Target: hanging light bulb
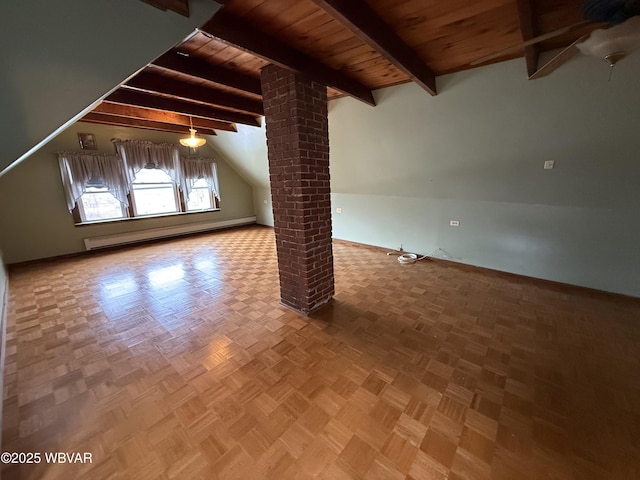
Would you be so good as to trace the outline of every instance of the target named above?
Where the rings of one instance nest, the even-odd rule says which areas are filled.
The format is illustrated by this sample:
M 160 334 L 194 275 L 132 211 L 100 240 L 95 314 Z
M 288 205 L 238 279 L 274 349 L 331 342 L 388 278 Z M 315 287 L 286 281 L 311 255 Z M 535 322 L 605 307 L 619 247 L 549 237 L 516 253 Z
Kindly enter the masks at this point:
M 203 145 L 207 142 L 205 139 L 200 137 L 196 137 L 196 129 L 193 128 L 192 117 L 190 117 L 190 124 L 191 128 L 189 129 L 190 133 L 190 136 L 179 140 L 181 145 L 194 149 Z

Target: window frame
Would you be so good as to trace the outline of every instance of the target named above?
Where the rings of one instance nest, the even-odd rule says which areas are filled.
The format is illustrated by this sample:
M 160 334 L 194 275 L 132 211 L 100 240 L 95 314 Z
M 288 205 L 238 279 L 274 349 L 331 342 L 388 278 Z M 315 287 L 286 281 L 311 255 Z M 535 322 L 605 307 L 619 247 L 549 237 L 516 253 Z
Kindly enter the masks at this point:
M 76 207 L 72 213 L 77 223 L 84 223 L 91 224 L 124 220 L 129 218 L 129 211 L 127 207 L 118 200 L 115 197 L 110 191 L 90 192 L 85 190 L 85 191 L 78 199 L 76 203 Z M 122 215 L 119 217 L 114 217 L 102 219 L 87 219 L 86 208 L 84 204 L 83 198 L 86 193 L 95 193 L 112 195 L 111 196 L 119 203 Z
M 179 210 L 175 212 L 143 215 L 136 215 L 134 209 L 134 200 L 131 193 L 128 194 L 128 198 L 129 206 L 122 205 L 125 214 L 122 218 L 118 218 L 99 220 L 87 220 L 82 216 L 81 211 L 82 207 L 78 205 L 81 200 L 80 198 L 72 212 L 75 226 L 93 225 L 97 224 L 139 220 L 157 217 L 166 217 L 184 215 L 201 214 L 199 213 L 221 211 L 218 199 L 213 189 L 209 186 L 211 194 L 213 208 L 198 210 L 188 210 L 186 204 L 184 192 L 178 186 L 174 186 L 177 194 Z
M 211 202 L 211 207 L 203 209 L 193 210 L 189 210 L 188 203 L 185 198 L 185 212 L 193 213 L 209 211 L 218 209 L 216 193 L 210 184 L 205 180 L 205 187 L 192 187 L 191 193 L 195 190 L 202 190 L 206 189 Z
M 129 202 L 134 217 L 141 218 L 155 216 L 171 215 L 181 213 L 183 213 L 182 206 L 183 203 L 180 198 L 181 193 L 178 185 L 163 171 L 170 181 L 165 182 L 138 182 L 137 184 L 135 179 L 130 185 Z M 161 188 L 168 188 L 170 184 L 172 189 L 175 208 L 175 211 L 165 212 L 147 213 L 149 214 L 138 213 L 138 208 L 135 196 L 136 185 L 159 185 L 164 186 Z M 149 190 L 153 190 L 153 188 L 148 188 Z
M 192 188 L 196 193 L 203 189 L 208 193 L 210 201 L 206 208 L 190 209 L 187 203 L 185 189 L 190 183 L 187 179 L 192 177 L 180 177 L 184 173 L 179 169 L 175 170 L 179 177 L 176 178 L 164 169 L 156 167 L 149 170 L 159 169 L 165 175 L 166 181 L 134 181 L 128 184 L 125 203 L 116 196 L 123 193 L 117 193 L 105 185 L 101 187 L 95 184 L 94 173 L 86 182 L 80 195 L 76 199 L 70 212 L 72 216 L 75 226 L 92 225 L 142 219 L 153 217 L 165 217 L 188 214 L 194 214 L 221 211 L 218 193 L 206 176 L 200 176 L 194 184 L 204 178 L 204 182 L 200 186 Z M 175 210 L 155 213 L 138 213 L 139 206 L 136 202 L 136 189 L 139 193 L 141 186 L 149 190 L 171 188 Z M 109 218 L 87 219 L 86 194 L 96 193 L 102 195 L 112 195 L 119 204 L 121 215 Z M 76 159 L 71 156 L 79 155 L 83 152 L 63 152 L 58 154 L 62 173 L 62 181 L 67 199 L 73 194 L 71 189 L 78 187 L 68 186 L 73 180 L 70 175 L 75 175 L 75 171 L 70 171 L 69 162 Z M 217 170 L 215 160 L 202 157 L 203 160 L 211 162 L 213 171 L 213 183 L 218 186 Z M 132 175 L 125 161 L 123 175 Z M 113 212 L 115 205 L 104 205 Z M 101 211 L 97 208 L 96 212 L 100 215 Z M 92 164 L 92 169 L 97 167 Z

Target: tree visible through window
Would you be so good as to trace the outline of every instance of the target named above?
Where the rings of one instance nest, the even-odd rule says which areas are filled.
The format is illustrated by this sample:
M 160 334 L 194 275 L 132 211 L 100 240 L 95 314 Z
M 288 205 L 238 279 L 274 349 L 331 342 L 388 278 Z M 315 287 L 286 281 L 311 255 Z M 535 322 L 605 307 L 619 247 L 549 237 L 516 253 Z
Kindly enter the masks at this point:
M 94 221 L 118 219 L 126 217 L 126 213 L 123 204 L 113 196 L 106 186 L 101 187 L 87 187 L 85 192 L 80 198 L 78 202 L 78 206 L 81 218 L 85 221 Z
M 210 158 L 198 156 L 181 157 L 176 146 L 171 144 L 156 144 L 148 141 L 126 140 L 114 140 L 117 154 L 77 152 L 59 152 L 58 158 L 67 206 L 76 223 L 97 222 L 145 216 L 207 211 L 219 208 L 220 198 L 216 163 Z
M 187 210 L 190 211 L 204 210 L 213 208 L 213 193 L 209 185 L 204 178 L 199 178 L 193 185 L 192 190 L 189 196 L 189 200 L 187 203 Z

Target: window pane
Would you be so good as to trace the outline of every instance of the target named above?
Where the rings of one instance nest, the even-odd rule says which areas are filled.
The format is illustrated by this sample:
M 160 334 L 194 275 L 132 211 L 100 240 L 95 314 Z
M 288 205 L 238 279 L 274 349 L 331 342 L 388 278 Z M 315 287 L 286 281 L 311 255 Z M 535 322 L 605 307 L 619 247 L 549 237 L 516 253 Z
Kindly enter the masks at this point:
M 209 209 L 213 208 L 212 201 L 212 194 L 207 182 L 203 179 L 199 179 L 194 183 L 194 187 L 189 195 L 189 200 L 187 203 L 187 210 L 189 211 Z
M 149 215 L 154 214 L 176 212 L 177 208 L 173 185 L 139 185 L 133 184 L 133 191 L 136 213 L 139 215 Z
M 135 210 L 137 215 L 148 215 L 177 212 L 178 208 L 176 200 L 175 187 L 171 179 L 164 171 L 157 169 L 142 169 L 136 176 L 135 180 L 132 184 L 132 192 L 134 199 Z
M 83 214 L 83 221 L 90 221 L 114 219 L 124 217 L 122 205 L 106 188 L 93 188 L 89 187 L 84 194 L 80 197 L 81 207 Z
M 171 179 L 167 173 L 160 169 L 155 169 L 143 168 L 137 173 L 135 178 L 134 183 L 173 183 Z

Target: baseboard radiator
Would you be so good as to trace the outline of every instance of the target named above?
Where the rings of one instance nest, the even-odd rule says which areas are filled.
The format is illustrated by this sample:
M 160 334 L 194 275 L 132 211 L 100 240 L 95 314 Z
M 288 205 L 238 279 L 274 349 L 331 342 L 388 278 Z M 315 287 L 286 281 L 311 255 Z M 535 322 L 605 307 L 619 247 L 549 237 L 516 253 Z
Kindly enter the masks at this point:
M 160 228 L 143 230 L 118 234 L 94 237 L 84 239 L 85 247 L 87 251 L 108 247 L 129 244 L 162 238 L 166 238 L 236 226 L 247 225 L 256 223 L 256 216 L 229 220 L 193 223 Z

